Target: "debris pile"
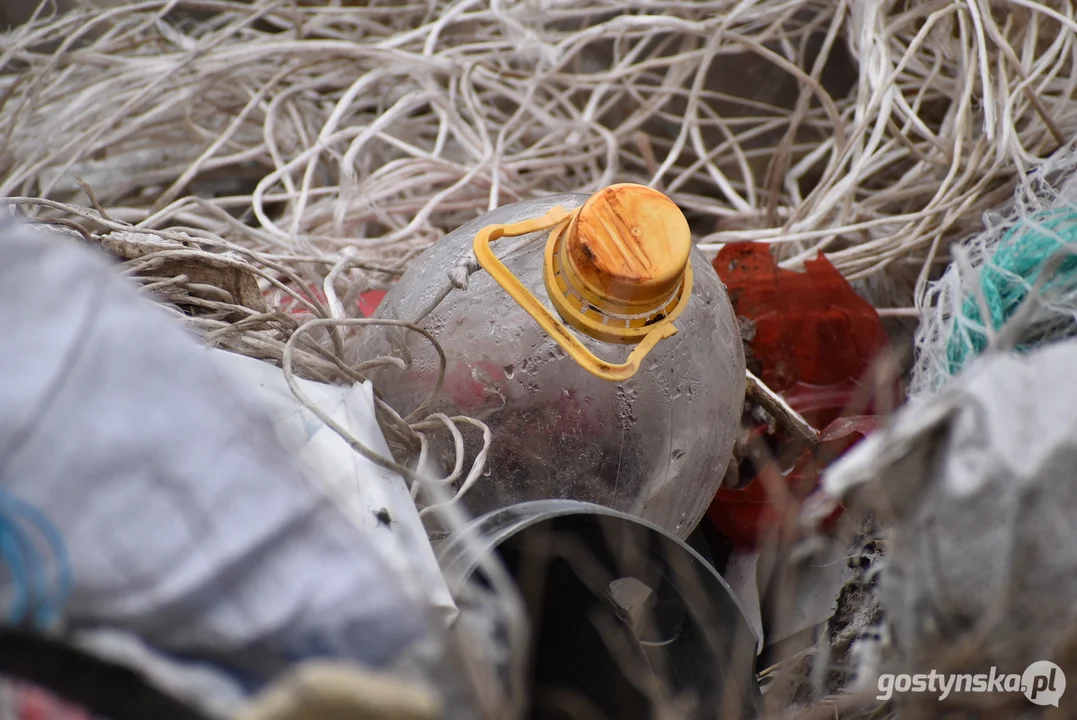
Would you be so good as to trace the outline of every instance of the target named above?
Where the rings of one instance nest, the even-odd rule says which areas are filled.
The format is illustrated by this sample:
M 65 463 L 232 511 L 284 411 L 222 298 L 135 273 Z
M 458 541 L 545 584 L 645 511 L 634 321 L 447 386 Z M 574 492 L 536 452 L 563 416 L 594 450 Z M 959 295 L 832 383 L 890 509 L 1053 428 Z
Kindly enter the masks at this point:
M 0 7 L 0 339 L 0 718 L 255 720 L 344 717 L 396 720 L 882 718 L 1074 716 L 1077 669 L 1075 432 L 1077 255 L 1077 22 L 1069 1 L 981 0 L 954 3 L 631 0 L 600 2 L 175 0 L 15 2 Z

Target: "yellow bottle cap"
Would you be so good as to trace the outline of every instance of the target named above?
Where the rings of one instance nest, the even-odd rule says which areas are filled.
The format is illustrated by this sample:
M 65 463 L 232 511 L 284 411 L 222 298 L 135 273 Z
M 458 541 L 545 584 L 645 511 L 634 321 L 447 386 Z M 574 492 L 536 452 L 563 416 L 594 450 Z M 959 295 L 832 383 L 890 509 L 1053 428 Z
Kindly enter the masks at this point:
M 659 342 L 678 333 L 673 323 L 688 304 L 692 292 L 691 239 L 687 221 L 677 206 L 661 193 L 641 185 L 625 184 L 609 186 L 589 198 L 580 209 L 570 212 L 557 205 L 542 216 L 506 225 L 489 225 L 477 231 L 472 244 L 478 264 L 581 366 L 597 377 L 611 381 L 624 381 L 636 374 L 642 361 Z M 591 337 L 607 342 L 636 345 L 624 363 L 611 363 L 593 354 L 494 254 L 490 244 L 504 237 L 518 237 L 545 230 L 549 232 L 544 254 L 544 284 L 550 301 L 564 322 Z
M 641 185 L 619 184 L 605 188 L 591 196 L 577 213 L 566 231 L 560 259 L 570 284 L 600 309 L 617 314 L 642 314 L 661 309 L 681 285 L 691 246 L 690 228 L 678 206 L 660 192 Z
M 653 324 L 679 312 L 687 298 L 691 280 L 690 251 L 692 242 L 687 220 L 674 202 L 658 191 L 637 184 L 619 184 L 607 187 L 594 194 L 576 211 L 564 231 L 552 233 L 547 252 L 546 275 L 547 292 L 561 317 L 578 329 L 605 342 L 637 343 Z

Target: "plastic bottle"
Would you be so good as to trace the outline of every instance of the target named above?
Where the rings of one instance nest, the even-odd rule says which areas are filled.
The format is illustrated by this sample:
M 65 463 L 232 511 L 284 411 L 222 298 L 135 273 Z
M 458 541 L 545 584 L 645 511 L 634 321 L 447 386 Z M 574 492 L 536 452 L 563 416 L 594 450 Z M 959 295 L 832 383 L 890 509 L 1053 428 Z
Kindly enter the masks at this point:
M 448 360 L 442 391 L 425 411 L 475 417 L 491 427 L 492 443 L 484 474 L 463 498 L 474 514 L 532 499 L 565 498 L 594 502 L 650 520 L 683 538 L 690 533 L 712 499 L 729 461 L 743 406 L 745 363 L 739 329 L 723 286 L 703 254 L 692 245 L 687 221 L 674 203 L 659 192 L 637 185 L 610 186 L 593 195 L 563 194 L 503 206 L 455 230 L 417 257 L 381 303 L 376 316 L 417 322 L 436 337 Z M 440 361 L 431 343 L 418 333 L 377 326 L 364 329 L 352 347 L 359 361 L 390 353 L 405 358 L 407 368 L 389 367 L 371 375 L 379 394 L 403 416 L 419 407 L 435 386 Z M 430 448 L 447 475 L 455 463 L 451 444 Z M 463 282 L 462 270 L 477 260 L 482 269 Z M 478 447 L 477 432 L 468 444 Z

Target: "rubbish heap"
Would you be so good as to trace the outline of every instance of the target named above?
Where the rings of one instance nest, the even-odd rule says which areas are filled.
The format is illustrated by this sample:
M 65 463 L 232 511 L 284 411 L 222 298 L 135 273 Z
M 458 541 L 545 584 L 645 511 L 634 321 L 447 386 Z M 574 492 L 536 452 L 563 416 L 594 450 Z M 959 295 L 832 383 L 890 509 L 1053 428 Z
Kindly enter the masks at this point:
M 1076 541 L 1073 537 L 1077 331 L 1077 116 L 1072 102 L 1077 23 L 1068 2 L 875 3 L 693 2 L 424 3 L 61 0 L 0 8 L 0 204 L 0 720 L 381 718 L 385 720 L 1074 717 Z

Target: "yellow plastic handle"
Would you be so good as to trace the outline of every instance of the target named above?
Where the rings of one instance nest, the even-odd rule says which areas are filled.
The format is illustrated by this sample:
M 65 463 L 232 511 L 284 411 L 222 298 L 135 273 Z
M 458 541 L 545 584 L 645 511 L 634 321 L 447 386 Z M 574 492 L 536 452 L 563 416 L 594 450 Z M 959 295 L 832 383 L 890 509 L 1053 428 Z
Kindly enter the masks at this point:
M 571 357 L 582 367 L 593 375 L 608 381 L 624 381 L 634 376 L 646 355 L 662 340 L 676 334 L 677 330 L 672 322 L 659 322 L 637 345 L 623 364 L 609 363 L 597 357 L 520 282 L 493 253 L 490 243 L 504 237 L 516 237 L 554 227 L 571 219 L 571 213 L 557 205 L 541 217 L 507 225 L 491 225 L 483 228 L 476 234 L 473 245 L 477 262 L 557 343 Z

